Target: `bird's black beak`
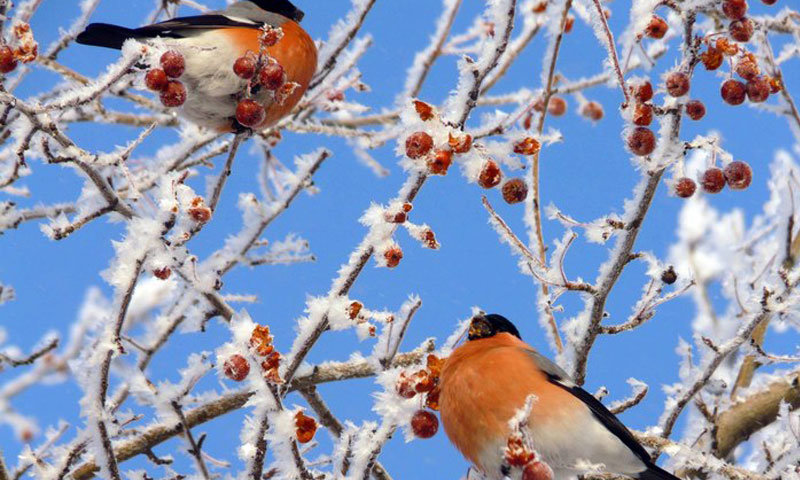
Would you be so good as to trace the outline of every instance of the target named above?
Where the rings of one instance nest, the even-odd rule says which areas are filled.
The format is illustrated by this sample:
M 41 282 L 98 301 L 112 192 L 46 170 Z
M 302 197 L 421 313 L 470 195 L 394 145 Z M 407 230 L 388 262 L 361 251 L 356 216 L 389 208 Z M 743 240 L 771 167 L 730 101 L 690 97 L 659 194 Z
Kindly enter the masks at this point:
M 491 337 L 495 334 L 494 330 L 491 324 L 482 313 L 472 318 L 468 334 L 468 341 L 476 340 Z

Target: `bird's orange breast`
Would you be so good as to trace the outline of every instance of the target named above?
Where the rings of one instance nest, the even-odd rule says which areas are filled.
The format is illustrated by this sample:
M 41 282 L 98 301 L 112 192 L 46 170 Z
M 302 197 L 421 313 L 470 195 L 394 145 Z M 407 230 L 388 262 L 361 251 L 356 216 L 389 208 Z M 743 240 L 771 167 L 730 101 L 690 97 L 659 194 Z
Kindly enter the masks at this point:
M 486 454 L 485 449 L 504 443 L 510 432 L 508 422 L 524 405 L 528 396 L 532 394 L 537 396 L 530 415 L 531 425 L 544 425 L 554 421 L 561 421 L 573 408 L 579 408 L 579 401 L 559 387 L 551 383 L 526 352 L 530 347 L 516 337 L 503 333 L 490 338 L 468 342 L 454 351 L 444 365 L 441 378 L 440 412 L 444 428 L 448 437 L 464 456 L 479 468 L 485 471 L 480 458 Z

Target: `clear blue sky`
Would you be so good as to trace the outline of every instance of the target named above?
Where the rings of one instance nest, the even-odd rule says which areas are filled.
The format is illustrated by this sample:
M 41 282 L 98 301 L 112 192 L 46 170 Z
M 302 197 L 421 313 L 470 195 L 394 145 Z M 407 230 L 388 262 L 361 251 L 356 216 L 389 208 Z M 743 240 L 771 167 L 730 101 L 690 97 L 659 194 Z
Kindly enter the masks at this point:
M 443 340 L 474 305 L 515 320 L 526 340 L 551 355 L 536 319 L 532 279 L 517 272 L 517 260 L 498 242 L 479 200 L 484 192 L 453 170 L 447 177 L 430 180 L 418 199 L 411 219 L 431 225 L 443 246 L 440 251 L 423 250 L 403 232 L 397 235 L 406 255 L 395 270 L 367 268 L 350 294 L 374 309 L 397 309 L 409 294 L 419 294 L 424 302 L 403 345 L 411 349 L 430 335 Z M 324 145 L 335 154 L 314 179 L 322 193 L 314 197 L 304 196 L 268 230 L 266 237 L 275 241 L 294 231 L 310 241 L 317 263 L 237 270 L 227 277 L 226 292 L 259 294 L 260 303 L 246 307 L 256 320 L 271 325 L 280 351 L 290 346 L 294 319 L 302 315 L 306 295 L 325 294 L 335 273 L 365 232 L 357 219 L 370 202 L 390 199 L 405 179 L 390 146 L 375 152 L 375 157 L 393 173 L 380 180 L 358 162 L 345 143 L 339 139 L 288 134 L 276 153 L 284 160 Z M 62 243 L 45 239 L 34 222 L 0 237 L 0 282 L 16 287 L 17 300 L 0 308 L 0 325 L 8 331 L 11 342 L 27 350 L 48 330 L 67 334 L 89 286 L 98 285 L 108 296 L 110 289 L 98 275 L 112 259 L 111 239 L 121 239 L 121 225 L 98 221 Z M 579 219 L 592 219 L 610 211 L 619 212 L 638 178 L 621 143 L 618 90 L 601 87 L 585 93 L 605 106 L 606 118 L 595 126 L 578 115 L 571 97 L 567 116 L 547 121 L 564 134 L 566 141 L 543 151 L 543 198 Z M 688 297 L 664 306 L 650 323 L 631 334 L 602 338 L 592 353 L 587 390 L 607 385 L 614 401 L 631 393 L 624 380 L 633 376 L 652 386 L 646 401 L 622 417 L 632 427 L 641 428 L 656 423 L 665 399 L 659 385 L 677 380 L 677 358 L 674 351 L 679 336 L 689 339 L 694 308 Z M 713 199 L 714 205 L 757 213 L 766 197 L 767 167 L 777 149 L 792 149 L 793 139 L 784 119 L 744 107 L 724 106 L 718 94 L 720 79 L 701 69 L 692 87 L 693 96 L 704 100 L 709 111 L 704 121 L 685 123 L 684 140 L 713 129 L 722 133 L 725 148 L 752 165 L 756 175 L 753 187 L 743 193 L 726 191 Z M 371 92 L 349 97 L 378 109 L 391 106 L 416 51 L 425 47 L 442 5 L 434 0 L 380 1 L 362 29 L 374 36 L 374 44 L 360 66 Z M 434 439 L 406 444 L 398 434 L 380 458 L 395 478 L 458 478 L 468 467 L 441 432 Z M 241 223 L 235 200 L 240 191 L 256 191 L 257 156 L 245 145 L 214 221 L 190 246 L 201 257 L 214 249 Z M 73 381 L 29 390 L 13 403 L 20 412 L 40 418 L 42 427 L 64 420 L 80 425 L 77 402 L 81 393 Z M 181 335 L 152 363 L 150 379 L 173 379 L 190 351 L 212 350 L 230 338 L 225 328 L 215 322 L 207 333 Z M 599 72 L 606 53 L 587 26 L 577 21 L 573 32 L 566 37 L 559 70 L 570 79 Z M 682 203 L 661 187 L 636 248 L 664 257 L 674 237 L 676 215 Z M 21 204 L 75 200 L 83 183 L 71 170 L 34 163 L 34 175 L 22 181 L 34 193 L 30 199 L 14 199 Z M 371 419 L 373 380 L 358 380 L 319 388 L 341 419 Z M 77 15 L 77 1 L 46 0 L 32 23 L 39 44 L 46 45 Z M 540 36 L 532 44 L 494 92 L 510 91 L 523 86 L 538 88 L 545 39 Z M 210 434 L 204 449 L 218 458 L 233 459 L 243 415 L 239 412 L 195 429 Z M 107 152 L 139 134 L 132 128 L 77 125 L 68 131 L 83 147 Z M 644 282 L 642 266 L 632 264 L 613 293 L 607 307 L 614 323 L 626 320 Z M 351 2 L 297 0 L 306 13 L 304 24 L 314 38 L 324 38 L 330 25 L 345 14 Z M 106 1 L 93 16 L 93 21 L 138 25 L 151 10 L 153 0 Z M 116 52 L 74 45 L 63 54 L 60 61 L 86 75 L 95 75 L 116 58 Z M 308 360 L 345 359 L 354 348 L 369 353 L 371 342 L 358 343 L 353 332 L 326 334 Z M 577 242 L 566 263 L 570 276 L 594 279 L 597 265 L 605 259 L 608 247 Z M 456 81 L 453 59 L 446 59 L 436 66 L 420 97 L 431 102 L 441 102 Z M 518 232 L 523 233 L 522 206 L 504 206 L 496 190 L 488 197 Z M 12 466 L 21 447 L 8 427 L 0 425 L 0 447 Z M 36 72 L 18 92 L 23 96 L 40 91 L 55 80 L 50 73 Z M 612 28 L 619 34 L 626 23 L 629 1 L 612 2 Z M 483 2 L 467 0 L 453 31 L 463 32 Z M 151 153 L 175 134 L 166 130 L 150 137 L 137 154 Z M 548 243 L 561 236 L 562 228 L 551 221 L 544 226 Z M 800 79 L 796 61 L 787 65 L 786 78 Z M 184 448 L 174 441 L 155 450 L 160 454 Z M 784 340 L 772 350 L 792 352 L 794 342 Z M 563 300 L 571 315 L 580 306 L 575 298 Z M 178 456 L 179 472 L 189 472 L 187 457 Z M 141 459 L 124 463 L 125 470 L 146 465 Z M 199 390 L 217 387 L 216 379 L 210 377 Z M 0 384 L 19 372 L 0 372 Z M 662 68 L 673 66 L 671 58 L 661 62 Z M 194 187 L 202 189 L 203 179 L 197 179 Z M 298 396 L 286 402 L 303 404 Z M 767 7 L 751 2 L 757 11 Z

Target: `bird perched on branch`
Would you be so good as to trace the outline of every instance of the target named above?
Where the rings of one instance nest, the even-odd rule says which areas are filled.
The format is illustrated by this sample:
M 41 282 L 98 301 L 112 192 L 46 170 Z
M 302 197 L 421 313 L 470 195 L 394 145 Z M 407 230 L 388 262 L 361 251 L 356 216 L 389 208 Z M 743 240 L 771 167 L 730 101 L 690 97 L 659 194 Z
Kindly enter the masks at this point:
M 504 317 L 494 314 L 479 314 L 472 319 L 467 342 L 455 350 L 445 363 L 441 374 L 440 413 L 447 436 L 466 458 L 490 479 L 513 478 L 549 478 L 550 474 L 536 475 L 550 466 L 554 480 L 566 479 L 586 472 L 587 466 L 601 467 L 605 472 L 625 475 L 641 480 L 679 480 L 654 464 L 649 455 L 628 430 L 599 400 L 572 382 L 568 374 L 522 341 L 516 327 Z M 521 412 L 530 397 L 530 413 L 521 421 L 518 433 L 510 426 L 510 420 Z M 526 441 L 533 450 L 526 452 Z
M 227 9 L 196 16 L 182 17 L 134 29 L 102 23 L 91 23 L 76 39 L 77 43 L 120 49 L 128 38 L 143 41 L 161 37 L 173 57 L 161 57 L 162 69 L 151 69 L 146 80 L 148 87 L 160 93 L 162 102 L 167 106 L 182 106 L 184 115 L 197 124 L 220 131 L 238 131 L 241 127 L 258 128 L 268 127 L 290 112 L 303 96 L 317 67 L 317 51 L 315 43 L 299 24 L 305 14 L 287 0 L 252 0 L 233 3 Z

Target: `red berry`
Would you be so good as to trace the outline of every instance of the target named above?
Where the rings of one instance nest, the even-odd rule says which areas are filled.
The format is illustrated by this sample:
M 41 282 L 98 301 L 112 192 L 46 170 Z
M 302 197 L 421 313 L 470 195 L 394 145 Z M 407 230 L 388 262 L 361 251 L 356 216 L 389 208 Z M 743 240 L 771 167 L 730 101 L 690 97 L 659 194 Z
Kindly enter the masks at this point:
M 277 44 L 281 40 L 283 36 L 283 32 L 281 28 L 277 28 L 268 26 L 262 32 L 260 40 L 262 45 L 266 47 L 271 47 Z
M 647 102 L 653 98 L 654 93 L 652 85 L 649 81 L 645 81 L 633 87 L 633 94 L 637 101 L 641 103 Z
M 601 120 L 604 116 L 604 111 L 601 104 L 595 101 L 591 101 L 583 105 L 581 110 L 581 114 L 585 117 L 593 121 L 597 121 Z
M 660 39 L 664 37 L 668 30 L 668 25 L 666 21 L 662 18 L 654 14 L 653 16 L 645 29 L 645 33 L 648 37 L 656 39 Z
M 705 115 L 706 109 L 703 103 L 699 100 L 692 100 L 686 103 L 686 113 L 691 119 L 696 121 L 702 119 Z
M 706 69 L 712 71 L 718 69 L 722 65 L 724 58 L 723 53 L 719 50 L 713 46 L 709 46 L 705 52 L 701 53 L 700 58 Z
M 672 285 L 677 281 L 678 277 L 677 273 L 674 268 L 671 264 L 666 270 L 662 271 L 661 276 L 661 281 L 668 285 Z
M 384 257 L 388 268 L 394 268 L 398 266 L 400 262 L 403 257 L 403 251 L 398 247 L 391 247 L 384 252 Z
M 509 204 L 514 204 L 522 202 L 526 199 L 528 192 L 528 187 L 524 180 L 520 178 L 515 178 L 506 182 L 502 187 L 502 194 L 505 201 Z
M 724 173 L 720 168 L 712 167 L 705 171 L 701 179 L 701 184 L 704 191 L 712 194 L 719 193 L 724 187 L 726 182 Z
M 729 79 L 722 84 L 721 89 L 721 96 L 725 102 L 731 105 L 739 105 L 744 102 L 746 95 L 746 88 L 743 83 L 733 79 Z
M 648 155 L 654 151 L 656 146 L 656 138 L 654 133 L 649 129 L 645 127 L 636 127 L 628 136 L 627 144 L 632 153 L 639 156 L 644 156 Z
M 16 68 L 18 63 L 13 51 L 10 47 L 6 46 L 0 46 L 0 74 L 6 74 L 11 72 Z
M 749 18 L 743 18 L 743 19 L 732 21 L 729 25 L 729 33 L 733 39 L 739 42 L 748 42 L 751 38 L 754 32 L 754 26 L 752 22 Z
M 296 435 L 298 443 L 304 444 L 310 442 L 313 438 L 317 429 L 317 423 L 315 419 L 306 415 L 300 410 L 295 416 Z
M 647 126 L 651 124 L 653 119 L 653 107 L 649 104 L 637 103 L 635 107 L 634 112 L 632 117 L 632 121 L 635 125 L 642 126 Z
M 430 120 L 434 117 L 433 108 L 430 104 L 415 99 L 414 104 L 415 109 L 421 120 L 426 121 Z
M 266 116 L 266 112 L 262 105 L 251 99 L 243 99 L 238 103 L 235 114 L 237 122 L 246 127 L 256 127 L 262 123 Z
M 514 153 L 522 155 L 534 155 L 540 151 L 541 146 L 539 141 L 531 137 L 526 137 L 516 142 L 513 146 Z
M 149 90 L 159 92 L 163 92 L 167 88 L 169 83 L 169 79 L 164 70 L 159 68 L 160 69 L 152 69 L 148 71 L 145 77 L 145 84 Z
M 747 83 L 746 87 L 747 91 L 747 95 L 750 101 L 756 103 L 760 103 L 766 101 L 769 97 L 771 88 L 769 80 L 765 77 L 761 76 L 762 77 L 757 77 Z
M 665 83 L 666 88 L 669 94 L 674 97 L 680 97 L 688 93 L 690 86 L 690 80 L 687 74 L 680 72 L 672 72 L 667 77 Z
M 429 160 L 428 165 L 429 170 L 432 174 L 441 175 L 445 175 L 452 163 L 453 153 L 450 149 L 445 150 L 437 150 L 434 155 L 433 159 Z
M 433 437 L 438 431 L 439 422 L 436 415 L 426 410 L 418 410 L 413 416 L 411 422 L 412 431 L 418 438 L 427 439 Z
M 570 33 L 572 30 L 574 24 L 575 18 L 574 16 L 570 15 L 566 18 L 564 29 L 565 34 L 566 33 Z
M 273 62 L 263 66 L 259 74 L 259 83 L 265 87 L 266 89 L 274 91 L 279 89 L 285 83 L 285 75 L 283 67 L 278 62 Z
M 553 480 L 553 471 L 545 464 L 539 461 L 530 463 L 524 467 L 522 474 L 522 480 Z
M 257 64 L 256 60 L 253 55 L 245 55 L 238 58 L 235 62 L 233 66 L 233 70 L 236 75 L 241 78 L 246 79 L 250 79 L 255 75 Z
M 453 150 L 456 154 L 463 154 L 469 152 L 472 146 L 472 135 L 464 133 L 463 135 L 459 136 L 455 136 L 451 133 L 449 135 L 448 144 Z
M 494 188 L 496 186 L 502 181 L 502 173 L 498 165 L 494 161 L 490 160 L 484 164 L 478 179 L 478 184 L 482 187 L 486 189 Z
M 160 59 L 160 63 L 167 76 L 174 78 L 180 77 L 185 72 L 185 61 L 182 54 L 174 50 L 169 50 L 162 55 Z
M 418 159 L 428 154 L 433 147 L 433 139 L 428 133 L 421 131 L 417 131 L 409 136 L 406 140 L 405 146 L 406 148 L 406 155 L 412 159 Z
M 674 191 L 676 195 L 681 198 L 688 198 L 694 195 L 696 191 L 697 186 L 695 181 L 687 177 L 682 177 L 677 180 L 674 184 Z
M 737 74 L 746 80 L 751 80 L 760 74 L 760 69 L 758 65 L 757 60 L 753 54 L 748 53 L 738 61 L 735 67 L 735 70 Z
M 724 0 L 722 4 L 722 11 L 729 19 L 734 20 L 738 20 L 742 18 L 746 15 L 748 7 L 746 0 Z
M 548 112 L 552 115 L 557 117 L 565 114 L 567 109 L 567 105 L 566 101 L 562 98 L 557 96 L 552 96 L 548 104 Z
M 747 188 L 752 182 L 752 169 L 747 163 L 739 161 L 733 161 L 725 167 L 724 174 L 725 180 L 730 188 L 733 190 L 742 190 Z
M 172 271 L 171 270 L 168 266 L 163 266 L 165 267 L 158 268 L 153 270 L 153 275 L 157 278 L 163 280 L 164 280 L 168 279 L 171 275 Z
M 167 107 L 179 107 L 185 103 L 187 96 L 187 92 L 184 86 L 181 82 L 172 80 L 168 82 L 167 88 L 163 90 L 160 95 L 160 99 L 163 105 Z
M 417 392 L 414 385 L 410 379 L 403 375 L 396 386 L 396 390 L 399 396 L 403 398 L 408 399 L 412 398 L 416 396 Z
M 225 376 L 232 380 L 239 382 L 244 380 L 247 376 L 249 374 L 250 368 L 249 362 L 242 356 L 238 354 L 234 354 L 225 361 L 223 365 L 223 369 Z

